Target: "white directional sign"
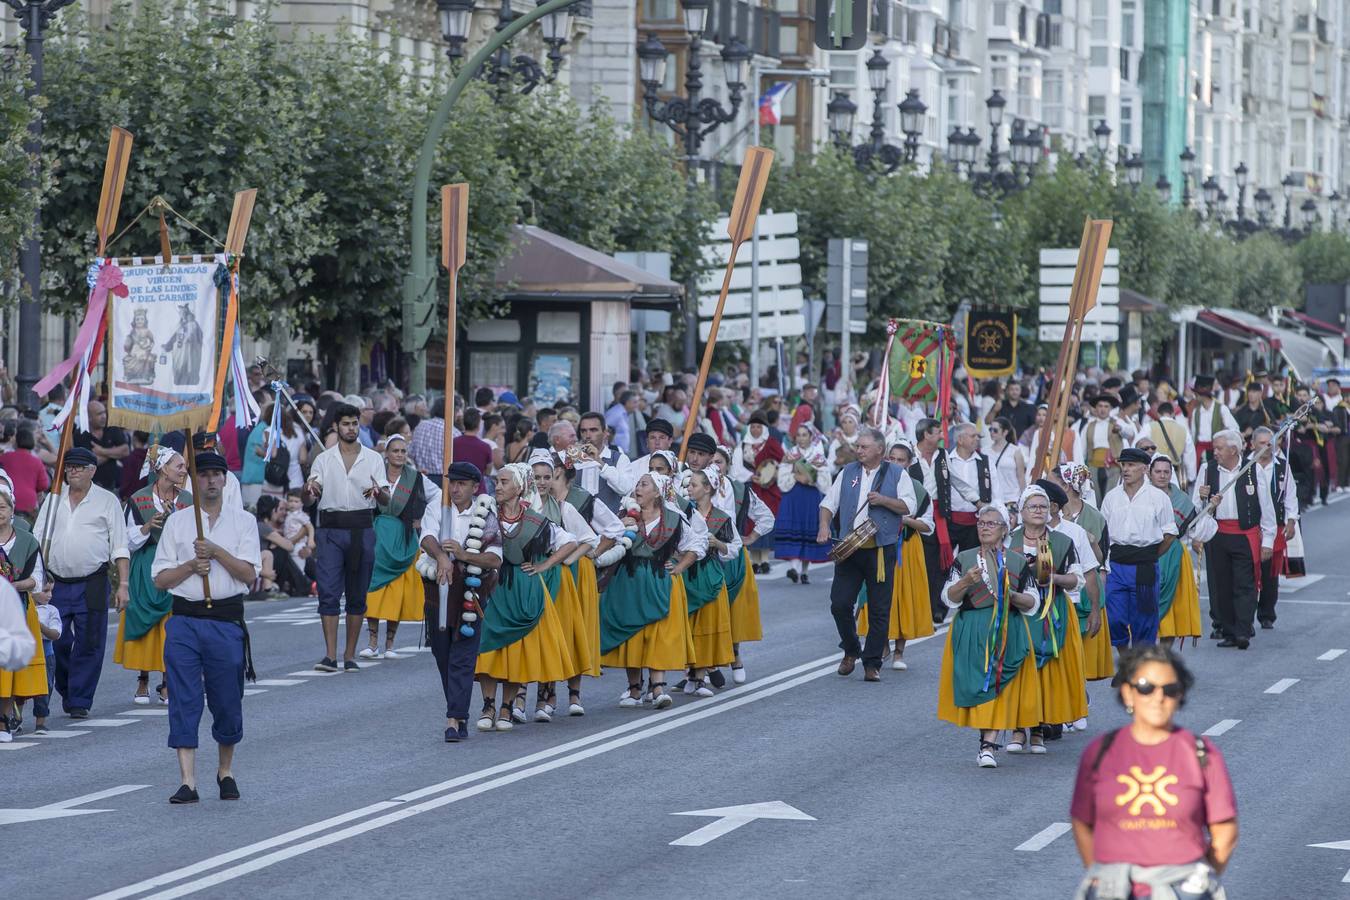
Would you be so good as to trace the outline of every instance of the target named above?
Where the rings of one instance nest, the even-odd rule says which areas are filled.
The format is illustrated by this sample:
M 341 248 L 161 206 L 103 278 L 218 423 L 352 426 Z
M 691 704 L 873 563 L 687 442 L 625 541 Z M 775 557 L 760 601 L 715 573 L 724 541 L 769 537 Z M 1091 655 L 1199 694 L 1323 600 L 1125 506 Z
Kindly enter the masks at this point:
M 770 316 L 762 316 L 759 325 L 759 336 L 761 340 L 768 340 L 779 337 L 805 336 L 806 332 L 805 315 L 800 312 Z M 728 341 L 748 341 L 750 337 L 750 319 L 745 317 L 736 319 L 723 318 L 720 324 L 717 338 L 719 342 Z M 711 328 L 711 321 L 701 321 L 699 325 L 699 340 L 706 341 Z
M 0 809 L 0 825 L 18 824 L 51 819 L 79 816 L 112 811 L 105 809 L 74 809 L 78 806 L 148 787 L 147 785 L 123 785 L 117 787 L 30 809 Z
M 672 815 L 714 817 L 715 821 L 671 842 L 670 846 L 702 846 L 757 819 L 772 819 L 798 821 L 817 821 L 812 817 L 780 800 L 761 803 L 703 810 L 673 813 Z
M 761 296 L 775 288 L 799 288 L 802 280 L 801 267 L 797 262 L 766 262 L 761 258 L 759 281 Z M 749 257 L 748 247 L 742 247 L 738 257 L 738 265 L 733 269 L 730 287 L 731 291 L 749 291 L 752 285 L 752 266 L 740 264 L 741 260 Z M 703 276 L 699 281 L 700 299 L 711 299 L 714 305 L 725 275 L 725 268 Z
M 758 267 L 752 263 L 755 253 L 752 242 L 748 241 L 740 247 L 731 276 L 718 337 L 718 341 L 749 342 L 753 282 L 758 281 L 759 322 L 757 335 L 761 340 L 806 335 L 801 267 L 799 263 L 800 241 L 797 236 L 798 222 L 796 213 L 766 211 L 757 217 L 758 243 Z M 706 341 L 725 275 L 725 264 L 730 259 L 731 245 L 728 237 L 728 219 L 722 216 L 714 225 L 712 235 L 716 242 L 704 246 L 705 258 L 720 267 L 705 273 L 698 282 L 698 315 L 700 319 L 700 339 Z
M 802 309 L 804 301 L 803 290 L 799 287 L 782 290 L 761 290 L 759 307 L 761 314 L 775 312 L 797 312 Z M 749 291 L 728 293 L 723 312 L 724 316 L 748 316 L 751 309 L 751 296 Z M 711 318 L 715 311 L 717 294 L 699 296 L 698 314 L 700 318 Z
M 1061 342 L 1065 341 L 1069 314 L 1070 294 L 1077 264 L 1078 250 L 1070 248 L 1044 248 L 1039 251 L 1039 340 L 1047 342 Z M 1119 251 L 1115 248 L 1108 248 L 1096 303 L 1085 318 L 1081 338 L 1086 343 L 1111 343 L 1119 340 Z

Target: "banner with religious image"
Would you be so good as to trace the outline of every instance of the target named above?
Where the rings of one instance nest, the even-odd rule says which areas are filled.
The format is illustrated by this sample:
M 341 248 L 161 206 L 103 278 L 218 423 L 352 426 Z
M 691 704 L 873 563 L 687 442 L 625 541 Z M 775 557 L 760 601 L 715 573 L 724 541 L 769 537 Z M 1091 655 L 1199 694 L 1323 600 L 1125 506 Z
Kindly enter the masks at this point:
M 210 419 L 219 344 L 220 287 L 228 284 L 222 255 L 166 265 L 150 260 L 144 265 L 138 258 L 120 268 L 122 290 L 111 290 L 108 340 L 110 365 L 108 423 L 149 432 L 206 426 Z
M 1012 374 L 1016 370 L 1017 350 L 1017 315 L 1012 312 L 973 310 L 967 313 L 963 359 L 967 373 L 974 378 L 997 378 Z

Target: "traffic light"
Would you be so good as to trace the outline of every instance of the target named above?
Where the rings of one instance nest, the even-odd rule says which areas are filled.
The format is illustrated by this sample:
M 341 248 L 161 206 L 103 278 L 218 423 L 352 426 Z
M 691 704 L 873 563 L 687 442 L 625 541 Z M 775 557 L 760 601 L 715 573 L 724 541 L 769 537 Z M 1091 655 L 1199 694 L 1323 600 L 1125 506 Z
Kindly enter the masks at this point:
M 832 51 L 842 51 L 857 50 L 865 45 L 868 35 L 868 0 L 815 0 L 815 44 L 822 49 Z

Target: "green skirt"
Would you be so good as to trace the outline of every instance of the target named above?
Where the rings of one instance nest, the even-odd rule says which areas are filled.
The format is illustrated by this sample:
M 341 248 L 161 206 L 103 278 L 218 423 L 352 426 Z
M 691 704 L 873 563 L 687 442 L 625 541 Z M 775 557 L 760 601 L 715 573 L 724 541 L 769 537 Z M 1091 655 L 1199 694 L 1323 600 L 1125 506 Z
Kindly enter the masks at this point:
M 975 707 L 991 701 L 1012 681 L 1030 650 L 1026 625 L 1030 624 L 1034 632 L 1039 623 L 1026 621 L 1019 612 L 1010 611 L 1001 668 L 996 663 L 988 685 L 985 684 L 986 647 L 992 628 L 993 608 L 985 608 L 958 612 L 950 629 L 953 660 L 953 697 L 956 707 Z M 992 647 L 988 652 L 995 654 L 998 647 Z
M 1158 607 L 1158 616 L 1160 621 L 1167 616 L 1175 599 L 1180 578 L 1183 559 L 1183 548 L 1181 540 L 1174 540 L 1165 554 L 1159 558 Z
M 734 604 L 736 599 L 740 592 L 746 577 L 746 555 L 744 551 L 738 553 L 731 561 L 721 561 L 724 582 L 726 586 L 730 602 Z
M 479 649 L 480 653 L 490 652 L 510 645 L 523 638 L 534 629 L 543 613 L 547 590 L 549 596 L 555 595 L 560 587 L 561 568 L 555 565 L 542 575 L 529 575 L 513 564 L 504 563 L 501 568 L 501 579 L 484 608 L 482 631 Z
M 622 645 L 649 624 L 663 620 L 669 615 L 673 580 L 668 572 L 647 561 L 635 561 L 631 566 L 626 562 L 620 564 L 602 594 L 600 600 L 601 634 L 601 652 L 607 653 Z
M 1057 587 L 1050 612 L 1029 621 L 1037 667 L 1042 667 L 1048 662 L 1058 656 L 1065 643 L 1068 615 L 1066 594 Z
M 169 592 L 158 589 L 154 584 L 151 570 L 158 544 L 151 541 L 131 555 L 129 568 L 128 591 L 129 600 L 126 610 L 124 640 L 138 640 L 146 635 L 171 612 L 173 600 Z
M 1084 586 L 1079 592 L 1075 607 L 1079 621 L 1080 635 L 1086 637 L 1087 627 L 1087 619 L 1091 612 L 1092 606 L 1088 591 L 1088 584 L 1095 583 L 1097 588 L 1097 594 L 1101 610 L 1105 610 L 1105 591 L 1104 576 L 1100 567 L 1087 574 Z
M 375 541 L 374 563 L 369 591 L 376 591 L 390 584 L 404 574 L 413 563 L 418 547 L 418 531 L 406 528 L 401 520 L 392 516 L 382 514 L 376 516 L 374 521 Z
M 722 566 L 715 557 L 706 557 L 687 569 L 684 575 L 688 600 L 688 611 L 691 616 L 700 610 L 703 606 L 717 598 L 724 584 L 724 575 Z M 744 574 L 742 565 L 742 578 Z

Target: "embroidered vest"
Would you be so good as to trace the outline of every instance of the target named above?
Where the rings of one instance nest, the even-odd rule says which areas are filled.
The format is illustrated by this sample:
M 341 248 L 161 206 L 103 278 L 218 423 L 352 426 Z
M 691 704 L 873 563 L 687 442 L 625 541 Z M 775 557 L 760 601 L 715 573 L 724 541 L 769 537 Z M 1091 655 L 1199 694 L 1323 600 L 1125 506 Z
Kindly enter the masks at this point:
M 749 521 L 749 493 L 746 482 L 732 481 L 732 489 L 736 514 L 736 528 L 738 533 L 743 534 Z
M 158 511 L 155 506 L 152 486 L 148 485 L 133 494 L 127 501 L 137 525 L 143 525 L 154 517 Z M 191 494 L 185 491 L 180 491 L 169 513 L 192 506 Z M 162 531 L 162 527 L 152 529 L 148 536 L 147 545 L 156 545 L 160 539 Z
M 638 530 L 642 538 L 636 541 L 625 556 L 625 560 L 645 560 L 659 567 L 663 567 L 665 563 L 677 550 L 683 521 L 679 513 L 668 507 L 662 507 L 662 519 L 655 529 L 647 531 L 645 522 L 639 522 Z
M 598 489 L 595 497 L 613 512 L 617 512 L 622 498 L 608 483 L 604 478 L 600 477 L 598 481 Z M 601 465 L 617 466 L 621 451 L 617 446 L 611 444 L 601 455 Z M 586 515 L 588 522 L 591 516 Z
M 1121 436 L 1112 429 L 1110 419 L 1106 420 L 1108 433 L 1106 446 L 1096 445 L 1097 425 L 1100 420 L 1094 418 L 1088 419 L 1084 429 L 1084 435 L 1087 464 L 1098 469 L 1115 463 L 1123 449 L 1123 442 Z
M 1255 474 L 1255 465 L 1244 474 L 1239 483 L 1230 487 L 1237 505 L 1239 526 L 1244 529 L 1255 527 L 1260 523 L 1260 502 Z M 1210 459 L 1206 468 L 1206 481 L 1212 494 L 1218 492 L 1220 482 L 1219 469 L 1217 460 Z
M 548 537 L 550 532 L 548 519 L 535 510 L 527 509 L 518 527 L 512 536 L 502 530 L 502 548 L 504 561 L 512 565 L 519 566 L 528 561 L 538 561 L 547 557 Z
M 952 490 L 948 465 L 948 454 L 946 450 L 939 450 L 934 459 L 934 475 L 937 494 L 935 500 L 938 512 L 945 517 L 949 517 L 951 510 L 951 496 Z M 979 497 L 979 505 L 988 504 L 992 498 L 992 483 L 988 457 L 978 451 L 975 455 Z
M 845 536 L 856 527 L 855 517 L 857 513 L 862 481 L 863 469 L 861 463 L 853 462 L 845 466 L 838 477 L 842 479 L 839 508 L 834 518 L 834 530 L 837 537 Z M 901 518 L 898 513 L 878 505 L 868 505 L 867 516 L 875 522 L 877 530 L 874 540 L 880 546 L 892 545 L 898 542 Z M 903 469 L 882 460 L 872 481 L 872 490 L 888 497 L 894 497 Z
M 14 544 L 8 554 L 0 550 L 0 577 L 10 582 L 21 581 L 32 576 L 39 553 L 39 542 L 31 533 L 14 528 L 15 537 Z M 28 592 L 20 592 L 20 598 L 27 606 Z
M 981 580 L 967 595 L 962 604 L 962 610 L 977 609 L 986 609 L 997 603 L 997 597 L 985 580 Z M 1016 591 L 1021 589 L 1027 567 L 1026 557 L 1020 552 L 1004 552 L 1004 559 L 1008 574 L 1008 589 Z M 954 570 L 959 574 L 978 568 L 980 549 L 965 550 L 957 555 Z M 997 570 L 991 567 L 989 573 L 991 577 L 996 577 Z M 1017 612 L 1016 607 L 1011 608 Z
M 1053 563 L 1053 571 L 1058 574 L 1065 574 L 1072 558 L 1073 542 L 1069 535 L 1048 528 L 1048 535 Z M 1013 531 L 1009 538 L 1010 549 L 1023 554 L 1033 574 L 1036 572 L 1037 557 L 1035 553 L 1027 553 L 1025 549 L 1025 538 L 1023 528 L 1019 527 Z
M 597 498 L 580 486 L 574 483 L 570 487 L 565 500 L 575 508 L 582 518 L 589 522 L 591 521 L 594 504 Z
M 1211 442 L 1214 434 L 1223 429 L 1223 422 L 1221 412 L 1221 405 L 1216 399 L 1210 410 L 1210 418 L 1211 422 L 1210 435 Z M 1200 442 L 1200 418 L 1204 413 L 1203 405 L 1197 405 L 1196 409 L 1192 414 L 1191 418 L 1193 439 L 1198 443 Z

